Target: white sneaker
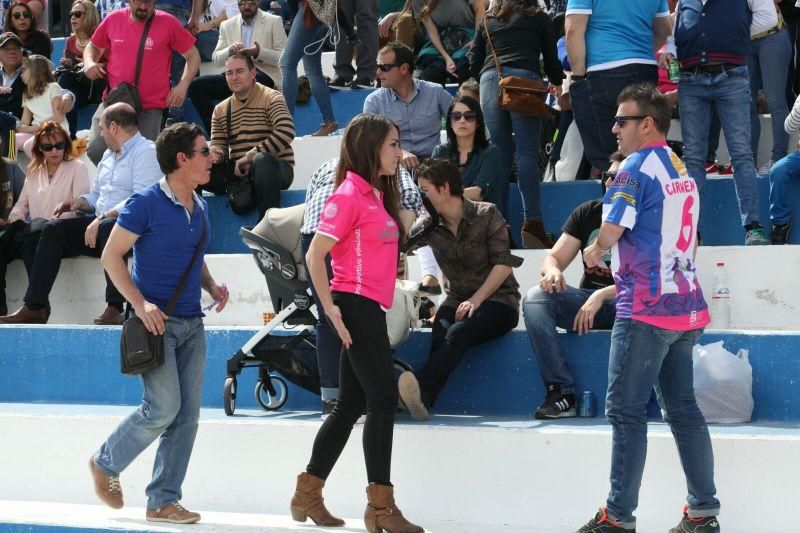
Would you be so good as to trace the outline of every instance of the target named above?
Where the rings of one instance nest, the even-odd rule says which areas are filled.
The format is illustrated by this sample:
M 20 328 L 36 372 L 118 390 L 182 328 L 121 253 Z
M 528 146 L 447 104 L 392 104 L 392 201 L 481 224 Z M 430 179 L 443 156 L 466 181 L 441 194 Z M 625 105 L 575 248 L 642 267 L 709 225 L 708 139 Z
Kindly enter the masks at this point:
M 775 162 L 771 160 L 769 162 L 763 165 L 758 170 L 758 174 L 760 175 L 764 174 L 768 174 L 771 172 L 771 168 L 774 166 Z

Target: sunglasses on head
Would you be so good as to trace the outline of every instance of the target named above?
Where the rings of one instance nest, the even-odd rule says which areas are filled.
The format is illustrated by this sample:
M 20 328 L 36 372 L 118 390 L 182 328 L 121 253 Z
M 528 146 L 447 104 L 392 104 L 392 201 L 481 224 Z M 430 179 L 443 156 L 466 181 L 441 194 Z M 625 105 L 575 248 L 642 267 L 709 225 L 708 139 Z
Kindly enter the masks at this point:
M 627 121 L 637 120 L 641 120 L 645 119 L 649 115 L 629 115 L 619 116 L 619 115 L 614 117 L 614 121 L 620 128 L 624 127 Z
M 12 15 L 14 19 L 19 19 L 23 18 L 25 19 L 29 19 L 31 18 L 31 14 L 30 13 L 26 11 L 22 12 L 23 11 L 19 11 L 14 13 Z
M 401 66 L 398 64 L 377 64 L 377 68 L 381 71 L 383 72 L 387 72 L 396 67 Z
M 68 14 L 70 18 L 81 18 L 84 14 L 86 12 L 82 11 L 72 11 L 68 13 Z
M 59 150 L 64 150 L 66 147 L 66 142 L 67 141 L 63 140 L 53 144 L 49 143 L 43 143 L 41 146 L 41 150 L 44 152 L 49 152 L 54 149 Z
M 259 4 L 256 0 L 239 0 L 238 3 L 239 6 L 249 5 L 254 6 Z
M 474 122 L 477 118 L 477 114 L 475 111 L 457 112 L 453 111 L 450 115 L 451 121 L 455 122 L 459 121 L 463 118 L 468 122 Z

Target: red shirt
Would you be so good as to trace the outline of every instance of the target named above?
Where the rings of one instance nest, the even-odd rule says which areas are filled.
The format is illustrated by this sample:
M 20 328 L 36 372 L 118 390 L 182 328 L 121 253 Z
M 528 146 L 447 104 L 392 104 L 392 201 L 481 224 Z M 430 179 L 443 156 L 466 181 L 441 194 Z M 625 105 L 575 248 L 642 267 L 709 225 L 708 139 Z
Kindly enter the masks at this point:
M 357 294 L 373 300 L 386 309 L 392 307 L 397 272 L 399 231 L 396 223 L 383 206 L 382 194 L 361 177 L 353 172 L 348 172 L 345 179 L 325 203 L 316 232 L 325 235 L 338 241 L 330 250 L 333 275 L 331 290 Z
M 178 20 L 170 14 L 156 10 L 145 44 L 138 88 L 143 110 L 166 108 L 166 101 L 170 88 L 169 75 L 173 50 L 184 55 L 194 44 L 196 39 L 189 31 L 182 27 Z M 123 82 L 134 83 L 137 54 L 145 23 L 131 20 L 129 7 L 111 13 L 101 22 L 92 37 L 93 44 L 102 49 L 110 50 L 110 58 L 107 67 L 109 88 L 113 88 Z

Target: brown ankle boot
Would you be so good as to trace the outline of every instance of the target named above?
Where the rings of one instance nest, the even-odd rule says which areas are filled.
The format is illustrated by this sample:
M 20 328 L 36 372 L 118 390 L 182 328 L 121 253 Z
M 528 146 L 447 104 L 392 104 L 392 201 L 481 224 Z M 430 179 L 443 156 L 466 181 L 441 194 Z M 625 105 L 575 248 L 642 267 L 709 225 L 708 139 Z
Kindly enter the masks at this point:
M 548 249 L 553 247 L 553 242 L 547 237 L 542 221 L 524 220 L 521 230 L 523 245 L 526 249 Z
M 365 525 L 369 533 L 424 533 L 424 529 L 407 521 L 395 504 L 392 486 L 370 483 L 366 489 L 368 501 L 364 517 Z
M 296 521 L 304 523 L 309 516 L 316 525 L 325 526 L 342 526 L 346 523 L 342 519 L 332 516 L 324 505 L 321 493 L 325 483 L 324 480 L 305 472 L 298 475 L 296 490 L 290 504 L 292 518 Z

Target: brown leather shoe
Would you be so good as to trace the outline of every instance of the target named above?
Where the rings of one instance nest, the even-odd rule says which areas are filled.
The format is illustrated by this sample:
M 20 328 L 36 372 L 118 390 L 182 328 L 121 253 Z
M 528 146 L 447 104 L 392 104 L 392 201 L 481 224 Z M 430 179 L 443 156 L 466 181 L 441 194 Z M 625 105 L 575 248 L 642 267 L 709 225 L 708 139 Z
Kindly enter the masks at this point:
M 408 521 L 396 505 L 393 495 L 393 486 L 370 483 L 366 489 L 368 501 L 364 516 L 365 525 L 369 533 L 385 532 L 390 533 L 424 533 L 424 529 Z
M 553 247 L 553 242 L 547 237 L 542 221 L 524 220 L 521 229 L 521 234 L 524 248 L 529 249 L 549 249 Z
M 330 135 L 339 129 L 337 122 L 327 122 L 322 124 L 318 130 L 311 135 L 314 136 L 326 136 Z
M 164 522 L 178 524 L 189 524 L 198 522 L 201 518 L 199 513 L 189 511 L 182 506 L 178 501 L 160 509 L 148 509 L 146 512 L 146 520 L 152 522 Z
M 325 508 L 322 492 L 325 482 L 324 480 L 306 472 L 302 472 L 297 478 L 296 490 L 290 504 L 290 509 L 292 517 L 295 521 L 301 522 L 305 522 L 307 518 L 311 518 L 316 525 L 325 526 L 342 526 L 346 523 L 341 519 L 334 516 Z
M 116 307 L 108 306 L 101 315 L 94 319 L 94 324 L 99 325 L 122 325 L 123 321 L 123 313 L 119 311 Z
M 48 319 L 47 312 L 45 309 L 33 310 L 29 309 L 26 305 L 24 305 L 12 314 L 0 317 L 0 323 L 11 324 L 46 324 Z
M 110 507 L 117 509 L 122 508 L 124 504 L 122 491 L 118 477 L 107 475 L 98 468 L 94 462 L 93 458 L 89 458 L 89 466 L 93 481 L 95 493 L 100 499 L 104 503 Z

